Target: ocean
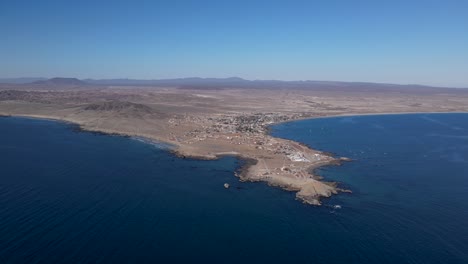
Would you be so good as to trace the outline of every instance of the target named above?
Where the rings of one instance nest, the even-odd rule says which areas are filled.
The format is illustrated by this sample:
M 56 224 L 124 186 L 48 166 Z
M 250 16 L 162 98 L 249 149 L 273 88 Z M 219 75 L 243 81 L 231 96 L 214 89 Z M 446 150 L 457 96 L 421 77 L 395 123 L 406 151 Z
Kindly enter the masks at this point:
M 139 139 L 78 131 L 74 125 L 46 120 L 12 117 L 0 118 L 0 263 L 165 263 L 170 262 L 241 263 L 288 263 L 297 261 L 314 263 L 468 263 L 468 114 L 410 114 L 327 118 L 298 121 L 273 126 L 271 133 L 275 136 L 297 140 L 315 148 L 354 159 L 340 166 L 322 167 L 316 171 L 327 180 L 339 182 L 341 186 L 354 191 L 324 199 L 321 208 L 307 205 L 295 200 L 295 194 L 260 183 L 242 183 L 233 175 L 244 163 L 232 156 L 213 161 L 182 159 L 171 154 L 164 145 L 150 144 Z M 232 185 L 228 190 L 223 187 L 224 182 Z

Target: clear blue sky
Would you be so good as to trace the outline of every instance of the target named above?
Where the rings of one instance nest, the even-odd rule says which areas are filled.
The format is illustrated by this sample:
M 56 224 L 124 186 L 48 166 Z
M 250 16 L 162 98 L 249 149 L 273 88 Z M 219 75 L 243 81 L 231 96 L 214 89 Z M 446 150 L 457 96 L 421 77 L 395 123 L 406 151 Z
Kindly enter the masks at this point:
M 1 0 L 0 8 L 0 77 L 31 77 L 126 78 L 152 79 L 196 76 L 205 77 L 222 77 L 237 76 L 249 79 L 319 80 L 365 81 L 460 86 L 468 86 L 468 1 L 432 0 L 382 1 L 374 0 L 244 1 L 238 0 L 172 1 L 46 1 Z

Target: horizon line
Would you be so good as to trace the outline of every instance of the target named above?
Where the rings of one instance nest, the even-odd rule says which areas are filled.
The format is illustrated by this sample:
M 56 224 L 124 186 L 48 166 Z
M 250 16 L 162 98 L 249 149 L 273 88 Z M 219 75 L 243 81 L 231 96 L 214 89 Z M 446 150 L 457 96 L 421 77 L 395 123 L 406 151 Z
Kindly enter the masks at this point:
M 223 77 L 202 77 L 196 76 L 184 77 L 162 78 L 152 78 L 144 79 L 125 77 L 101 78 L 89 78 L 91 77 L 84 78 L 56 76 L 52 77 L 0 77 L 0 81 L 5 80 L 37 79 L 44 80 L 48 80 L 57 78 L 72 79 L 77 79 L 82 81 L 91 80 L 95 81 L 118 80 L 145 81 L 153 81 L 176 80 L 181 80 L 196 79 L 207 80 L 211 79 L 218 80 L 223 80 L 236 79 L 240 81 L 259 82 L 271 81 L 272 82 L 308 82 L 349 83 L 353 83 L 357 84 L 361 83 L 366 84 L 395 85 L 404 86 L 419 86 L 439 88 L 468 88 L 468 85 L 458 85 L 460 86 L 446 85 L 423 84 L 413 83 L 401 83 L 370 81 L 354 81 L 332 80 L 324 80 L 302 79 L 291 80 L 271 79 L 248 79 L 241 77 L 237 76 Z

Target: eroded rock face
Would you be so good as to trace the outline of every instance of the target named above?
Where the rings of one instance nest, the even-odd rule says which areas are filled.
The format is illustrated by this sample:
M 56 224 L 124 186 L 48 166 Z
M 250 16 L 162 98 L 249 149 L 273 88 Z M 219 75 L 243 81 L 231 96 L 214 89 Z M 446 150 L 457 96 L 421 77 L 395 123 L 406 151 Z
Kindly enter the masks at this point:
M 325 182 L 321 182 L 314 179 L 310 179 L 310 181 L 302 185 L 301 190 L 297 192 L 296 197 L 306 203 L 314 205 L 321 205 L 320 198 L 323 197 L 329 197 L 333 194 L 338 194 L 338 189 L 332 185 Z

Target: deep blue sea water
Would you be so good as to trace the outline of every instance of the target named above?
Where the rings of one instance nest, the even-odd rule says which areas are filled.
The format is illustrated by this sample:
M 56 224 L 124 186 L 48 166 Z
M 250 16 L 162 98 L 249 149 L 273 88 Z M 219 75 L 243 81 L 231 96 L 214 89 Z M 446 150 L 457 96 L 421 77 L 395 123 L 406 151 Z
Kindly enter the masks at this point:
M 343 165 L 320 168 L 318 172 L 327 179 L 339 181 L 341 185 L 353 190 L 353 194 L 342 194 L 325 200 L 323 207 L 312 207 L 294 200 L 294 194 L 259 183 L 240 183 L 233 174 L 243 162 L 229 156 L 213 162 L 177 158 L 164 149 L 129 138 L 75 131 L 71 125 L 45 120 L 18 118 L 0 118 L 0 263 L 163 263 L 167 262 L 266 263 L 288 263 L 299 261 L 306 263 L 468 263 L 468 114 L 419 114 L 328 118 L 286 123 L 273 127 L 271 134 L 300 141 L 313 147 L 356 159 Z M 232 184 L 230 190 L 223 187 L 225 182 Z M 332 209 L 338 203 L 342 209 Z

